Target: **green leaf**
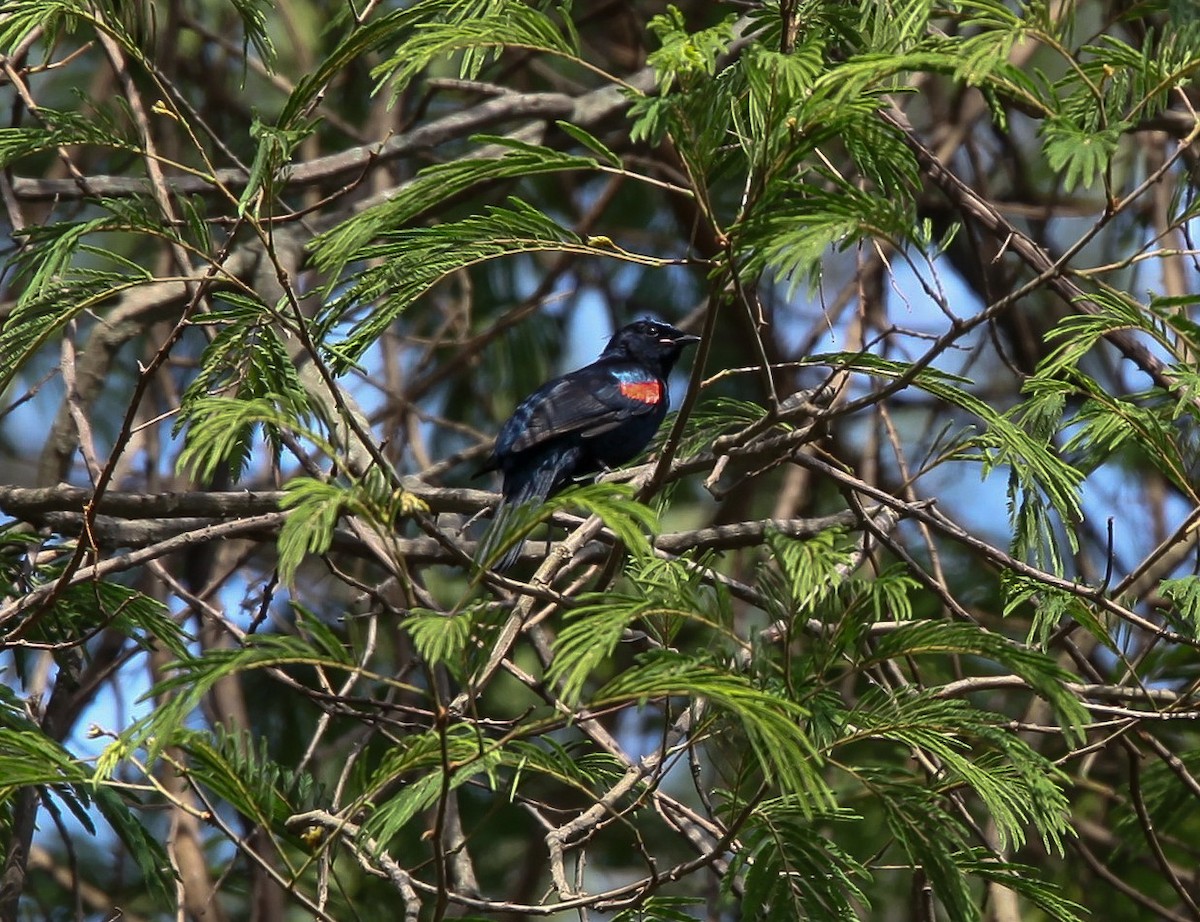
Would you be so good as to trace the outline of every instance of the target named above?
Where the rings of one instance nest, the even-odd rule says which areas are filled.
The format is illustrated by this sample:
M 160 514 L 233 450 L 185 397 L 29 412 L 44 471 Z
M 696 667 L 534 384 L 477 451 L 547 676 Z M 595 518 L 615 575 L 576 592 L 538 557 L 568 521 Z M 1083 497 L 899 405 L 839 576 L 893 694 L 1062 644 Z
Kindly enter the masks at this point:
M 1073 369 L 1084 355 L 1091 351 L 1098 341 L 1108 334 L 1124 330 L 1133 330 L 1155 335 L 1155 319 L 1152 313 L 1145 311 L 1135 299 L 1125 293 L 1100 291 L 1088 295 L 1086 300 L 1100 310 L 1071 313 L 1059 320 L 1047 335 L 1047 341 L 1057 343 L 1056 348 L 1038 364 L 1036 379 L 1061 377 L 1068 369 Z
M 227 464 L 232 467 L 235 478 L 243 472 L 249 461 L 256 427 L 262 426 L 273 440 L 282 432 L 288 432 L 314 442 L 331 457 L 336 456 L 334 450 L 320 434 L 304 425 L 287 395 L 266 394 L 258 397 L 245 399 L 208 395 L 195 399 L 177 422 L 176 429 L 187 428 L 184 446 L 178 457 L 177 468 L 205 481 L 210 480 L 218 469 Z
M 45 786 L 78 784 L 88 781 L 91 774 L 85 765 L 75 759 L 59 744 L 49 738 L 37 727 L 28 724 L 28 729 L 0 728 L 0 800 L 5 799 L 17 788 L 28 786 Z
M 309 642 L 297 637 L 268 634 L 255 634 L 248 637 L 244 646 L 233 649 L 209 649 L 199 656 L 182 659 L 169 664 L 166 670 L 168 677 L 156 684 L 142 699 L 165 699 L 154 711 L 130 725 L 102 754 L 97 763 L 97 776 L 107 778 L 124 759 L 142 747 L 146 749 L 148 762 L 153 763 L 166 746 L 172 745 L 187 728 L 186 721 L 220 680 L 247 671 L 286 666 L 309 666 L 344 672 L 359 668 L 348 650 L 338 644 L 335 655 L 321 654 Z
M 962 862 L 966 853 L 965 837 L 961 822 L 947 811 L 938 793 L 924 789 L 924 779 L 911 776 L 893 777 L 880 770 L 862 770 L 860 773 L 882 807 L 887 827 L 908 861 L 922 870 L 938 899 L 944 904 L 948 918 L 961 922 L 980 918 Z
M 916 224 L 911 203 L 903 196 L 882 196 L 874 191 L 865 191 L 836 179 L 837 191 L 829 191 L 814 184 L 779 182 L 745 221 L 734 229 L 741 260 L 749 272 L 771 270 L 781 280 L 790 280 L 789 297 L 803 280 L 814 281 L 818 278 L 822 261 L 831 247 L 842 250 L 863 239 L 880 237 L 901 246 Z
M 345 638 L 334 631 L 326 621 L 298 601 L 292 599 L 291 606 L 296 618 L 295 626 L 297 631 L 302 638 L 311 644 L 318 654 L 330 660 L 349 665 L 354 661 L 354 655 Z
M 433 806 L 443 794 L 454 790 L 482 773 L 490 773 L 503 761 L 500 749 L 481 751 L 477 727 L 460 723 L 446 728 L 444 735 L 431 731 L 407 737 L 392 747 L 366 785 L 367 794 L 387 790 L 396 792 L 377 804 L 361 830 L 362 837 L 373 837 L 381 847 L 385 847 L 417 814 Z
M 666 93 L 676 79 L 685 85 L 715 74 L 717 60 L 728 48 L 733 39 L 737 14 L 728 14 L 716 25 L 693 32 L 688 32 L 683 13 L 674 4 L 668 4 L 666 13 L 653 16 L 647 25 L 662 45 L 647 56 L 647 63 L 656 69 L 659 93 Z
M 1193 748 L 1180 749 L 1176 747 L 1169 758 L 1148 760 L 1141 769 L 1141 794 L 1147 815 L 1156 833 L 1174 849 L 1191 840 L 1190 829 L 1194 814 L 1191 808 L 1195 795 L 1191 780 L 1200 775 L 1200 750 Z M 1128 806 L 1116 816 L 1113 826 L 1121 851 L 1133 856 L 1150 855 L 1150 849 L 1145 830 L 1136 810 Z M 1189 746 L 1187 742 L 1180 741 L 1180 746 Z
M 385 232 L 399 232 L 421 215 L 478 185 L 505 179 L 559 172 L 597 169 L 596 159 L 563 153 L 549 148 L 481 135 L 472 139 L 477 143 L 493 145 L 502 143 L 505 151 L 502 156 L 466 157 L 428 167 L 385 199 L 314 238 L 310 246 L 315 267 L 338 276 L 349 261 L 368 258 L 363 249 Z M 557 237 L 567 232 L 556 228 L 550 236 Z
M 142 872 L 144 885 L 159 907 L 169 907 L 174 890 L 174 879 L 171 864 L 157 838 L 150 835 L 134 816 L 118 791 L 112 788 L 102 777 L 56 742 L 48 738 L 41 729 L 27 723 L 27 729 L 0 726 L 0 808 L 19 788 L 33 786 L 50 789 L 61 803 L 65 804 L 91 834 L 96 835 L 85 807 L 92 802 L 124 844 Z
M 1170 619 L 1173 627 L 1185 636 L 1200 640 L 1200 577 L 1188 576 L 1179 578 L 1165 579 L 1158 584 L 1158 592 L 1172 604 Z
M 512 546 L 525 538 L 541 524 L 550 521 L 557 512 L 568 510 L 599 517 L 619 541 L 634 555 L 648 555 L 651 551 L 647 532 L 657 532 L 657 516 L 653 509 L 634 500 L 634 488 L 627 484 L 602 482 L 569 488 L 546 501 L 503 506 L 477 550 L 477 560 L 483 568 L 493 567 Z
M 580 702 L 585 684 L 601 667 L 612 663 L 617 646 L 628 626 L 638 620 L 661 643 L 669 645 L 688 622 L 700 628 L 712 628 L 714 616 L 724 622 L 731 618 L 727 597 L 721 589 L 704 586 L 702 570 L 677 559 L 661 559 L 651 556 L 639 556 L 632 559 L 629 569 L 630 587 L 628 592 L 611 591 L 581 595 L 577 605 L 565 613 L 568 620 L 554 642 L 554 657 L 546 672 L 546 682 L 562 683 L 562 699 L 573 706 Z
M 340 371 L 349 367 L 421 296 L 450 274 L 477 264 L 518 253 L 545 252 L 570 252 L 593 256 L 618 256 L 627 260 L 657 264 L 660 260 L 645 260 L 624 251 L 617 252 L 600 241 L 586 243 L 540 211 L 513 197 L 506 208 L 488 207 L 484 215 L 430 227 L 390 232 L 376 245 L 364 247 L 357 255 L 376 264 L 360 273 L 344 293 L 329 304 L 318 317 L 315 333 L 329 352 L 331 364 Z M 331 342 L 333 330 L 348 322 L 352 325 L 342 342 Z
M 804 809 L 786 798 L 764 800 L 755 807 L 739 839 L 742 847 L 735 853 L 729 873 L 722 878 L 724 890 L 741 874 L 743 912 L 746 918 L 778 918 L 843 920 L 853 922 L 860 920 L 859 908 L 871 905 L 860 886 L 861 881 L 871 879 L 867 869 L 838 844 L 833 834 L 860 818 L 844 811 L 832 811 L 809 816 Z
M 1088 603 L 1075 594 L 1046 584 L 1036 579 L 1006 570 L 1001 577 L 1001 584 L 1005 594 L 1004 616 L 1009 617 L 1028 602 L 1030 608 L 1031 622 L 1027 642 L 1032 643 L 1036 640 L 1041 647 L 1046 647 L 1053 631 L 1064 625 L 1064 621 L 1073 621 L 1081 625 L 1114 652 L 1119 649 L 1108 630 L 1097 617 Z
M 963 701 L 942 699 L 927 691 L 892 694 L 870 692 L 860 700 L 849 719 L 856 731 L 846 739 L 885 738 L 920 752 L 940 767 L 940 785 L 949 792 L 965 784 L 979 797 L 996 827 L 1002 849 L 1009 843 L 1023 844 L 1030 824 L 1046 846 L 1062 855 L 1064 835 L 1070 834 L 1068 802 L 1062 788 L 1067 779 L 1054 765 L 1001 725 L 997 715 L 977 709 Z
M 930 0 L 890 0 L 890 2 L 868 2 L 860 5 L 863 39 L 869 48 L 892 53 L 901 52 L 922 43 L 927 36 L 929 19 L 934 5 Z
M 311 121 L 288 127 L 270 126 L 255 118 L 250 129 L 251 137 L 256 141 L 255 156 L 250 168 L 245 187 L 239 197 L 237 208 L 239 217 L 258 212 L 258 208 L 251 209 L 251 205 L 262 195 L 270 206 L 274 186 L 285 166 L 290 162 L 293 151 L 316 129 L 316 123 Z
M 267 13 L 274 10 L 274 5 L 268 0 L 232 0 L 233 7 L 241 20 L 243 28 L 243 48 L 248 44 L 252 45 L 263 63 L 270 68 L 276 56 L 275 49 L 269 35 Z
M 294 427 L 280 424 L 290 415 L 297 426 L 314 414 L 311 400 L 283 337 L 285 332 L 277 314 L 256 297 L 230 291 L 221 294 L 221 308 L 199 316 L 194 322 L 217 329 L 201 356 L 199 370 L 183 394 L 180 413 L 174 428 L 175 435 L 184 430 L 190 419 L 203 417 L 213 412 L 226 412 L 204 404 L 212 397 L 231 397 L 244 401 L 258 399 L 277 407 L 280 413 L 272 419 L 244 425 L 239 434 L 241 441 L 230 446 L 224 460 L 233 460 L 239 474 L 248 460 L 253 425 L 262 425 L 273 455 L 281 450 L 280 433 Z
M 809 614 L 826 598 L 837 593 L 840 586 L 849 578 L 848 567 L 857 554 L 857 541 L 841 529 L 832 528 L 806 539 L 798 540 L 773 531 L 767 533 L 766 542 L 770 551 L 761 565 L 758 581 L 771 604 L 770 613 L 777 620 L 791 621 L 798 616 Z
M 1082 520 L 1079 492 L 1085 476 L 1060 456 L 1055 440 L 1058 434 L 1058 417 L 1031 413 L 1025 403 L 1003 414 L 967 390 L 968 380 L 930 368 L 921 368 L 860 353 L 837 353 L 812 356 L 808 362 L 870 374 L 885 380 L 907 383 L 975 416 L 987 425 L 984 432 L 962 438 L 952 451 L 955 458 L 977 460 L 982 464 L 984 477 L 997 468 L 1009 467 L 1010 516 L 1018 550 L 1042 549 L 1056 567 L 1062 564 L 1056 545 L 1057 538 L 1048 515 L 1051 510 L 1069 525 Z M 1065 529 L 1067 541 L 1074 550 L 1076 542 L 1073 528 Z
M 280 579 L 285 585 L 292 586 L 298 569 L 308 555 L 322 555 L 331 547 L 339 519 L 344 515 L 357 516 L 384 534 L 389 534 L 400 519 L 426 509 L 424 503 L 410 493 L 400 489 L 389 491 L 390 481 L 374 470 L 350 484 L 307 477 L 295 477 L 286 484 L 279 505 L 289 513 L 281 528 L 277 544 L 279 556 L 278 563 Z M 314 632 L 325 630 L 318 620 L 309 617 L 301 626 L 312 626 Z M 318 634 L 318 642 L 341 644 L 330 635 Z M 307 615 L 307 610 L 300 608 L 300 613 Z
M 655 895 L 639 902 L 638 906 L 628 908 L 618 913 L 612 918 L 612 922 L 694 922 L 697 917 L 691 907 L 703 905 L 704 901 L 698 898 L 659 896 Z
M 218 724 L 215 732 L 185 731 L 177 736 L 175 744 L 187 752 L 189 776 L 206 787 L 256 825 L 277 832 L 283 830 L 287 817 L 310 806 L 316 798 L 317 787 L 311 776 L 274 761 L 269 754 L 270 741 L 264 737 L 256 742 L 249 732 L 225 733 Z
M 133 814 L 128 805 L 117 792 L 103 784 L 94 790 L 94 803 L 133 859 L 142 875 L 140 883 L 157 907 L 166 910 L 175 905 L 178 882 L 171 860 L 156 834 L 151 833 Z
M 355 503 L 353 490 L 342 485 L 306 477 L 297 477 L 286 483 L 280 507 L 291 510 L 280 531 L 278 542 L 280 580 L 285 585 L 292 585 L 299 567 L 308 554 L 320 556 L 326 552 L 332 543 L 337 522 L 347 507 Z
M 1088 131 L 1067 117 L 1058 116 L 1046 119 L 1041 126 L 1047 160 L 1052 169 L 1064 172 L 1063 184 L 1066 191 L 1071 192 L 1078 186 L 1091 187 L 1099 176 L 1103 175 L 1117 150 L 1122 135 L 1130 126 L 1122 123 L 1100 130 Z
M 46 48 L 54 48 L 55 40 L 65 27 L 71 25 L 75 17 L 87 14 L 87 6 L 77 0 L 8 0 L 4 3 L 0 20 L 0 49 L 6 54 L 12 54 L 17 47 L 23 45 L 29 35 L 35 31 L 45 31 Z
M 19 235 L 24 245 L 13 262 L 16 270 L 13 284 L 21 292 L 0 332 L 0 393 L 11 383 L 21 366 L 58 335 L 66 324 L 125 291 L 153 281 L 152 273 L 106 248 L 102 249 L 90 242 L 102 235 L 117 234 L 176 240 L 169 232 L 156 225 L 142 203 L 102 200 L 98 203 L 107 213 L 91 220 L 26 227 Z
M 1044 653 L 1018 644 L 1005 637 L 972 624 L 935 621 L 919 621 L 903 625 L 879 639 L 868 662 L 916 656 L 957 654 L 978 656 L 996 661 L 1019 676 L 1053 708 L 1064 729 L 1068 740 L 1080 745 L 1084 738 L 1084 728 L 1090 721 L 1089 713 L 1077 698 L 1064 685 L 1074 677 Z
M 1065 898 L 1053 884 L 1045 882 L 1041 869 L 1017 863 L 1002 862 L 979 850 L 974 861 L 962 860 L 958 863 L 966 873 L 1000 885 L 1013 891 L 1036 906 L 1057 922 L 1082 922 L 1095 917 L 1090 914 L 1080 915 L 1088 912 L 1084 906 Z
M 600 160 L 605 162 L 617 169 L 623 169 L 623 164 L 619 156 L 592 134 L 580 127 L 562 120 L 556 120 L 555 124 L 565 133 L 596 155 Z
M 101 107 L 97 107 L 86 113 L 39 108 L 37 114 L 40 125 L 0 129 L 0 167 L 6 168 L 32 154 L 55 150 L 60 147 L 84 146 L 136 153 L 140 148 L 136 140 L 129 134 L 128 123 L 122 122 L 114 111 Z
M 391 82 L 393 101 L 434 60 L 460 53 L 458 73 L 463 79 L 476 79 L 484 66 L 506 47 L 547 52 L 572 59 L 579 57 L 575 37 L 568 29 L 567 35 L 549 15 L 518 0 L 489 0 L 481 4 L 417 3 L 413 12 L 413 31 L 388 58 L 373 68 L 372 74 L 381 84 Z M 448 15 L 445 22 L 429 14 Z
M 807 714 L 804 708 L 790 700 L 754 686 L 747 679 L 669 652 L 663 652 L 645 658 L 642 662 L 620 674 L 596 692 L 592 699 L 592 709 L 677 696 L 688 701 L 703 697 L 714 708 L 728 717 L 733 728 L 744 734 L 763 774 L 785 795 L 793 796 L 803 809 L 814 810 L 831 804 L 831 795 L 819 773 L 819 755 L 801 725 Z
M 506 744 L 501 751 L 504 764 L 514 770 L 511 788 L 513 796 L 520 788 L 525 775 L 538 776 L 534 784 L 539 786 L 546 777 L 590 796 L 596 791 L 614 785 L 624 773 L 624 765 L 615 756 L 601 752 L 590 752 L 580 744 L 569 748 L 561 745 L 550 736 L 543 736 L 536 741 L 514 740 Z
M 649 599 L 616 593 L 588 594 L 580 599 L 580 605 L 567 613 L 569 621 L 558 634 L 554 646 L 554 657 L 547 671 L 547 682 L 554 684 L 561 683 L 560 698 L 571 707 L 578 704 L 587 681 L 601 664 L 610 662 L 626 628 L 651 609 L 652 603 Z
M 65 642 L 87 632 L 94 625 L 105 624 L 131 639 L 145 651 L 162 647 L 176 657 L 187 654 L 187 644 L 193 640 L 171 615 L 165 604 L 136 590 L 111 581 L 96 581 L 72 585 L 60 594 L 53 612 L 53 621 L 61 623 L 61 627 L 41 626 L 48 631 L 62 630 L 60 640 Z
M 470 612 L 445 613 L 417 608 L 409 611 L 403 622 L 404 629 L 410 636 L 419 656 L 431 666 L 442 664 L 453 665 L 459 662 L 464 653 L 472 631 L 474 619 Z
M 309 117 L 314 106 L 319 102 L 331 83 L 368 56 L 400 41 L 408 29 L 428 15 L 430 8 L 439 5 L 426 0 L 401 9 L 386 11 L 361 23 L 355 23 L 328 53 L 324 55 L 315 69 L 298 80 L 281 111 L 277 124 L 280 128 L 293 127 Z

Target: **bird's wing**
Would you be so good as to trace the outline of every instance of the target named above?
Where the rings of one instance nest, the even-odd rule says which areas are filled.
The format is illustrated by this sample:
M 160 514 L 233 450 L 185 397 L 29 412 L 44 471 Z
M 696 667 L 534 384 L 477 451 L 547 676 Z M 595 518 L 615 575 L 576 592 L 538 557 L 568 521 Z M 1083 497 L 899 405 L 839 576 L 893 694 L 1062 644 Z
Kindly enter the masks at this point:
M 630 418 L 656 412 L 666 399 L 665 387 L 662 381 L 640 369 L 622 366 L 599 369 L 590 366 L 548 383 L 536 391 L 519 406 L 503 429 L 497 441 L 497 452 L 522 452 L 554 438 L 574 433 L 590 438 L 603 433 Z

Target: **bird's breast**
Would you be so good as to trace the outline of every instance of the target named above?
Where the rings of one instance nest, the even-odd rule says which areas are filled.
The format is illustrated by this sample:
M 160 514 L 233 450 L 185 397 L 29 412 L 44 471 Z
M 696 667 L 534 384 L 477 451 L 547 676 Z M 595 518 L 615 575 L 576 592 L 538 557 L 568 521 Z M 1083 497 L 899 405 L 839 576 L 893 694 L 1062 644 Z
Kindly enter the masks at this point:
M 648 380 L 620 380 L 618 385 L 619 393 L 625 398 L 649 405 L 657 405 L 663 398 L 663 387 L 661 382 L 655 378 Z

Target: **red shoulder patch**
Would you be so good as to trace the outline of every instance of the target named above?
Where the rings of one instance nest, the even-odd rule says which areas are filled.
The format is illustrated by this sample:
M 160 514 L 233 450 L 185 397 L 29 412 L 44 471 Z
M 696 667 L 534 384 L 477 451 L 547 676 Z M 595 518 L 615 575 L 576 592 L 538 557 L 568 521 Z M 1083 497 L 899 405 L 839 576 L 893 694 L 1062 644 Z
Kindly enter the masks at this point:
M 662 397 L 662 385 L 658 380 L 653 379 L 646 381 L 620 381 L 619 390 L 624 397 L 643 403 L 652 405 L 659 403 Z

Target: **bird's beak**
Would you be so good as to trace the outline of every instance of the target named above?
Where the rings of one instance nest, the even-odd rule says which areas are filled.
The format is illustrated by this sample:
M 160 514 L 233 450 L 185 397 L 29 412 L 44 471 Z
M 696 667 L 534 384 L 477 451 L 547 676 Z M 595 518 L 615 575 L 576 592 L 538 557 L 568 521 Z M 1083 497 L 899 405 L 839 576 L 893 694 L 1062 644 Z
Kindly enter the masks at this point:
M 701 341 L 701 337 L 693 334 L 684 334 L 668 339 L 662 339 L 661 341 L 664 345 L 671 344 L 682 346 L 698 343 Z

